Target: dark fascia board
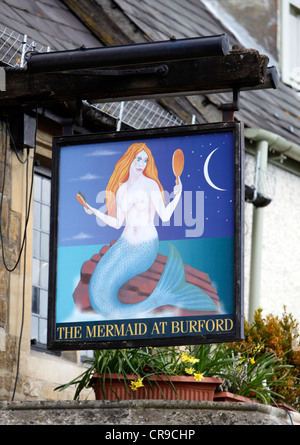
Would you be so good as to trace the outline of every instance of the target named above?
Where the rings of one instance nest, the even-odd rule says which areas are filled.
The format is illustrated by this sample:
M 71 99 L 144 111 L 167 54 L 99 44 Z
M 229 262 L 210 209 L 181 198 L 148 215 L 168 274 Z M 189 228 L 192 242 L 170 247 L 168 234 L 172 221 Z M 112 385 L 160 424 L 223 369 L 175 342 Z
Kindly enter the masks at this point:
M 267 68 L 268 58 L 254 50 L 231 51 L 227 56 L 213 56 L 187 60 L 173 61 L 161 64 L 142 64 L 137 66 L 117 67 L 113 69 L 75 70 L 71 71 L 55 72 L 32 73 L 28 70 L 16 70 L 6 69 L 6 90 L 0 92 L 0 107 L 19 106 L 33 104 L 48 103 L 52 101 L 87 100 L 99 103 L 103 102 L 150 98 L 160 98 L 172 96 L 186 96 L 208 92 L 215 93 L 236 90 L 251 90 L 276 87 L 276 70 L 272 68 Z

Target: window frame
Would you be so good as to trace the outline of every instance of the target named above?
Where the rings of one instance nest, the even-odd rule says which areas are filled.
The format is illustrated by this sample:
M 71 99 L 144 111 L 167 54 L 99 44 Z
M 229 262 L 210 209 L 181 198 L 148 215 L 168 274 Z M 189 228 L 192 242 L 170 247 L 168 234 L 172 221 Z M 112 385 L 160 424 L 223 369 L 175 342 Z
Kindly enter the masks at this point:
M 44 343 L 33 337 L 31 329 L 30 336 L 31 348 L 39 351 L 57 355 L 61 355 L 60 351 L 52 351 L 48 350 L 47 345 L 47 332 L 46 335 L 45 343 Z M 39 166 L 34 166 L 34 181 L 36 176 L 40 176 L 42 178 L 48 179 L 50 183 L 50 188 L 51 186 L 51 171 L 43 167 Z M 48 309 L 46 309 L 46 318 L 44 315 L 43 317 L 38 313 L 34 313 L 32 309 L 33 300 L 34 294 L 34 288 L 41 289 L 41 287 L 34 286 L 32 281 L 31 292 L 32 303 L 31 306 L 31 326 L 33 321 L 33 317 L 44 318 L 47 324 L 48 318 Z M 35 228 L 33 223 L 32 230 L 32 253 L 31 258 L 32 264 L 34 257 L 34 236 L 33 236 Z M 50 195 L 49 210 L 51 210 L 51 188 L 50 190 Z M 49 213 L 49 241 L 50 239 L 50 211 Z M 48 255 L 50 252 L 49 243 L 48 245 Z M 33 204 L 35 200 L 33 194 L 32 200 Z M 47 305 L 48 303 L 48 290 L 47 292 Z M 32 215 L 32 222 L 33 220 L 33 213 Z M 33 263 L 31 267 L 33 268 Z M 48 262 L 49 264 L 49 257 Z
M 298 91 L 300 91 L 300 81 L 293 80 L 290 75 L 292 74 L 290 61 L 291 57 L 290 47 L 291 37 L 292 39 L 290 26 L 291 6 L 299 10 L 299 17 L 300 15 L 300 0 L 281 0 L 280 5 L 280 57 L 281 73 L 282 81 L 287 84 L 291 86 Z M 299 32 L 300 30 L 300 19 L 299 21 Z M 299 76 L 300 74 L 300 65 L 299 70 Z

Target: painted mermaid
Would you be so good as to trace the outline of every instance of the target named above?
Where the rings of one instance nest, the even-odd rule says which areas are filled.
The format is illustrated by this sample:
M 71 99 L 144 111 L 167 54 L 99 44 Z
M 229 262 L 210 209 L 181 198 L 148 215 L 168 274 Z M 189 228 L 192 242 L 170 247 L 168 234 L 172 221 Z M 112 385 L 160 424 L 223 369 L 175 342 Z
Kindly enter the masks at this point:
M 179 175 L 174 190 L 174 197 L 170 203 L 166 204 L 162 185 L 159 180 L 157 170 L 152 153 L 145 143 L 135 143 L 131 145 L 117 163 L 108 183 L 106 191 L 106 198 L 107 214 L 92 207 L 81 197 L 81 201 L 87 214 L 95 216 L 111 227 L 118 229 L 124 224 L 124 229 L 118 241 L 110 247 L 96 267 L 91 278 L 89 288 L 89 296 L 91 304 L 94 310 L 106 319 L 112 319 L 146 317 L 151 317 L 151 311 L 161 306 L 168 305 L 187 310 L 210 311 L 218 311 L 219 309 L 208 295 L 198 287 L 186 282 L 183 262 L 178 252 L 173 245 L 169 243 L 169 253 L 167 261 L 157 286 L 148 298 L 135 304 L 125 304 L 119 301 L 117 296 L 119 288 L 129 279 L 147 270 L 153 263 L 157 256 L 159 244 L 158 234 L 154 222 L 156 212 L 162 221 L 169 221 L 180 199 L 182 192 L 182 185 Z

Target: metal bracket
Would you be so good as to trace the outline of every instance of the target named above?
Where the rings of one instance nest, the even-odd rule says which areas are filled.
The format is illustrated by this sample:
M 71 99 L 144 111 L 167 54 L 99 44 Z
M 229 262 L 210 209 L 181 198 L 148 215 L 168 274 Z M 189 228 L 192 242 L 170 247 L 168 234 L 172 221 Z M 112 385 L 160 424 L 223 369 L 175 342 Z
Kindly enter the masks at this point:
M 7 123 L 9 131 L 11 146 L 18 150 L 21 150 L 30 148 L 34 148 L 36 143 L 35 137 L 37 121 L 36 116 L 30 113 L 26 113 L 22 111 L 17 113 L 9 115 L 7 119 Z
M 232 103 L 222 104 L 218 107 L 221 111 L 222 109 L 223 116 L 222 118 L 224 122 L 234 122 L 234 112 L 239 110 L 240 108 L 240 90 L 234 87 L 233 92 L 233 101 Z

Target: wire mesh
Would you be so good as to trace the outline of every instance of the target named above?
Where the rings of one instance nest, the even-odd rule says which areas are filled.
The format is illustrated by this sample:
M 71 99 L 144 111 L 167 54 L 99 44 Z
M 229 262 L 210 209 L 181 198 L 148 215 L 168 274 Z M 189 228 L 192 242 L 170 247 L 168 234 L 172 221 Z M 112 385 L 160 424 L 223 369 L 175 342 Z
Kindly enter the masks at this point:
M 95 108 L 103 113 L 116 119 L 118 128 L 120 130 L 122 122 L 123 123 L 135 129 L 144 129 L 157 127 L 176 126 L 184 125 L 185 122 L 167 111 L 155 101 L 147 100 L 133 100 L 135 101 L 104 103 L 98 104 L 88 104 L 92 107 Z M 26 68 L 26 56 L 30 51 L 47 52 L 51 50 L 49 46 L 44 46 L 37 43 L 27 37 L 7 28 L 0 28 L 0 62 L 11 67 L 18 68 Z
M 135 101 L 131 101 L 123 102 L 122 121 L 125 124 L 136 129 L 144 129 L 157 127 L 178 126 L 184 125 L 185 122 L 167 111 L 154 101 L 147 100 Z M 121 102 L 109 103 L 93 104 L 92 106 L 106 114 L 111 116 L 118 120 L 120 115 L 122 104 Z
M 131 127 L 137 129 L 181 125 L 186 123 L 172 114 L 168 112 L 154 101 L 145 100 L 135 101 L 105 103 L 97 104 L 87 104 L 91 107 L 95 108 L 103 113 L 115 118 L 117 122 L 117 129 L 121 129 L 122 122 Z M 22 35 L 12 30 L 0 28 L 0 61 L 3 64 L 13 68 L 26 68 L 26 54 L 31 51 L 48 52 L 51 50 L 49 46 L 45 47 L 27 38 L 27 35 Z M 88 357 L 90 351 L 83 351 Z
M 0 61 L 5 64 L 11 67 L 24 67 L 26 64 L 26 54 L 31 51 L 46 52 L 51 48 L 38 44 L 32 40 L 27 38 L 27 35 L 22 35 L 14 31 L 7 28 L 0 28 Z

